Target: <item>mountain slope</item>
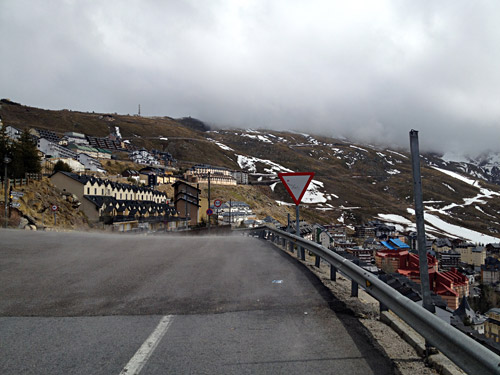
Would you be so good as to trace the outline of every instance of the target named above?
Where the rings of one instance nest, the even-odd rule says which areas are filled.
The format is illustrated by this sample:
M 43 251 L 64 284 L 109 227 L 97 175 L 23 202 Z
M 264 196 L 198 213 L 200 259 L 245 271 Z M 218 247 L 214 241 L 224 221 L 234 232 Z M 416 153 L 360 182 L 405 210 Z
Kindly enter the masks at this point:
M 276 171 L 311 171 L 316 173 L 313 183 L 316 193 L 307 206 L 318 211 L 323 219 L 328 221 L 337 220 L 358 224 L 374 218 L 385 218 L 395 214 L 404 219 L 413 219 L 411 212 L 413 205 L 413 183 L 409 154 L 405 152 L 376 148 L 364 145 L 355 145 L 344 141 L 304 134 L 251 130 L 243 131 L 225 130 L 210 133 L 229 158 L 236 158 L 242 168 L 261 174 L 261 178 L 274 182 Z M 487 235 L 496 235 L 500 229 L 498 216 L 500 212 L 499 187 L 484 181 L 478 182 L 464 178 L 460 175 L 446 172 L 454 168 L 437 168 L 436 166 L 450 167 L 443 161 L 438 164 L 436 156 L 426 156 L 423 161 L 422 172 L 424 195 L 428 217 L 435 224 L 428 227 L 429 232 L 439 234 L 445 230 L 451 235 L 457 235 L 456 230 L 450 224 L 473 229 Z M 292 202 L 282 186 L 278 183 L 269 193 L 277 201 Z M 479 234 L 474 235 L 469 234 L 469 239 L 492 240 Z M 471 164 L 468 170 L 474 170 Z M 463 175 L 467 170 L 461 169 Z
M 0 114 L 5 124 L 20 128 L 33 127 L 50 129 L 60 134 L 70 130 L 96 136 L 107 136 L 118 128 L 123 138 L 137 147 L 155 148 L 169 152 L 186 167 L 191 163 L 203 163 L 249 171 L 253 183 L 263 185 L 250 193 L 245 200 L 251 205 L 254 194 L 266 194 L 266 205 L 286 206 L 292 202 L 283 186 L 278 181 L 276 172 L 305 171 L 315 172 L 315 177 L 301 205 L 304 217 L 321 223 L 342 222 L 349 224 L 359 224 L 375 218 L 399 222 L 401 226 L 412 229 L 413 186 L 410 156 L 406 151 L 377 148 L 373 146 L 354 144 L 344 140 L 292 132 L 240 129 L 211 130 L 199 120 L 189 118 L 178 120 L 166 117 L 156 118 L 110 114 L 85 113 L 70 111 L 51 111 L 18 105 L 3 100 L 0 104 Z M 499 182 L 495 174 L 499 169 L 494 158 L 485 156 L 480 160 L 453 161 L 434 154 L 425 154 L 422 160 L 422 179 L 429 233 L 455 233 L 461 231 L 449 225 L 468 228 L 488 236 L 500 236 L 500 187 L 492 182 Z M 486 242 L 487 237 L 469 233 L 468 238 L 477 242 Z M 293 210 L 289 207 L 279 215 Z M 269 214 L 273 214 L 273 207 L 269 207 Z

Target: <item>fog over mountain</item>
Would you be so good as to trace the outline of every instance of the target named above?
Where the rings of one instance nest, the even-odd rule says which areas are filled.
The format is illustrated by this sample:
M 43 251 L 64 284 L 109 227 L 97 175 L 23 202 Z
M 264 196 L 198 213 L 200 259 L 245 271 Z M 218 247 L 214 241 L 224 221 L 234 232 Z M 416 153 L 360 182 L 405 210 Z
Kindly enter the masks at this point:
M 413 128 L 419 130 L 421 150 L 477 154 L 487 150 L 499 151 L 500 98 L 500 28 L 497 21 L 500 3 L 495 1 L 320 1 L 276 0 L 236 1 L 222 0 L 205 2 L 193 1 L 47 1 L 41 2 L 6 0 L 0 3 L 0 30 L 3 52 L 0 61 L 0 97 L 35 107 L 103 112 L 136 113 L 140 103 L 142 115 L 193 116 L 221 126 L 284 129 L 323 134 L 372 143 L 383 143 L 408 148 L 408 131 Z

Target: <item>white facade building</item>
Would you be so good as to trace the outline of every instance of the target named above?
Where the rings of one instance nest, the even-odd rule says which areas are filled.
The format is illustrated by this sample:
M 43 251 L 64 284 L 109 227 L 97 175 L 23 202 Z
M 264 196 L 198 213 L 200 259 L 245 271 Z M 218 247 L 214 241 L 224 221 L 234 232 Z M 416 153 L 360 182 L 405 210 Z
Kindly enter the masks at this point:
M 101 164 L 97 159 L 93 158 L 87 154 L 85 153 L 81 153 L 77 155 L 77 160 L 84 165 L 85 170 L 93 171 L 98 172 L 104 173 L 105 171 Z
M 56 158 L 69 158 L 76 159 L 77 154 L 70 150 L 66 148 L 55 143 L 51 142 L 44 138 L 40 138 L 37 142 L 37 149 L 47 156 L 50 156 Z

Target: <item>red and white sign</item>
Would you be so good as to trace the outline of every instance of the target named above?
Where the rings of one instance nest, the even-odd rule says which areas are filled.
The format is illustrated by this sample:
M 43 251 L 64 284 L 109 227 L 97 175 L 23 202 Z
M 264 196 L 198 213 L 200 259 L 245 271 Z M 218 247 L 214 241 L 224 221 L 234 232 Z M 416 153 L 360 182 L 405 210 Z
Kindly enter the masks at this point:
M 278 173 L 278 177 L 280 178 L 296 205 L 299 205 L 308 187 L 314 176 L 315 172 L 303 172 L 301 173 Z
M 222 203 L 223 202 L 219 199 L 216 199 L 214 202 L 214 206 L 218 208 L 221 207 Z
M 55 212 L 58 210 L 58 206 L 56 205 L 52 205 L 51 209 L 54 213 Z

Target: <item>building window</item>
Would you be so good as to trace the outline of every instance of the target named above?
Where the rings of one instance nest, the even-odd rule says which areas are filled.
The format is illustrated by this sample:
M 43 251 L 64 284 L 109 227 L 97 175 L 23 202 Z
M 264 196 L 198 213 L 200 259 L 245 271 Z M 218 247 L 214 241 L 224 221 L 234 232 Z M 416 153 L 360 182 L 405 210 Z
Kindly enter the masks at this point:
M 90 194 L 90 187 L 88 187 L 87 190 L 87 194 Z
M 94 188 L 94 195 L 97 195 L 97 188 Z

